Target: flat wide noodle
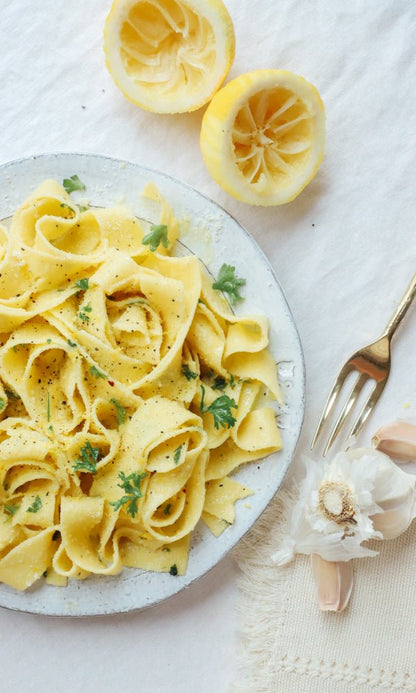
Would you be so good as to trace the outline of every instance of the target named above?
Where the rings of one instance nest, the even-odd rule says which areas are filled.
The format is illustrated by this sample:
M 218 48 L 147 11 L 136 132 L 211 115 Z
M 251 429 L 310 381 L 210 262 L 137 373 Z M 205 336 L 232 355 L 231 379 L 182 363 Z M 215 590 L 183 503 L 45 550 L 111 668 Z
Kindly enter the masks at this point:
M 0 581 L 23 591 L 44 575 L 49 585 L 65 585 L 68 578 L 83 579 L 92 574 L 113 575 L 128 567 L 182 574 L 186 571 L 192 530 L 202 518 L 216 536 L 235 520 L 236 502 L 252 492 L 228 476 L 241 464 L 264 457 L 282 446 L 272 401 L 280 399 L 276 365 L 268 350 L 268 322 L 263 316 L 235 316 L 196 256 L 175 257 L 170 254 L 180 229 L 170 207 L 152 184 L 145 186 L 144 205 L 153 210 L 155 225 L 143 224 L 125 207 L 106 209 L 80 208 L 57 181 L 48 180 L 35 190 L 14 215 L 9 229 L 0 226 Z

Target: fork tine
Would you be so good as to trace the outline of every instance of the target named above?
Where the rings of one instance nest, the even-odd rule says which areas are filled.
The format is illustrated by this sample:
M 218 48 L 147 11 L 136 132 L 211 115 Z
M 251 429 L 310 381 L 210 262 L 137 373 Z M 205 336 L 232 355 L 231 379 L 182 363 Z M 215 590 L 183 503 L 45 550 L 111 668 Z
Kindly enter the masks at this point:
M 383 391 L 387 381 L 387 379 L 378 382 L 373 389 L 370 394 L 362 409 L 360 414 L 349 435 L 349 439 L 350 438 L 358 434 L 372 410 L 376 404 Z
M 352 367 L 347 361 L 342 368 L 329 394 L 315 432 L 310 448 L 312 450 L 322 430 L 324 425 L 330 414 L 333 408 L 334 404 L 347 376 L 352 371 Z
M 326 445 L 323 452 L 323 456 L 325 457 L 327 453 L 332 446 L 344 423 L 356 401 L 358 396 L 360 393 L 364 384 L 367 380 L 367 375 L 363 373 L 360 373 L 352 389 L 350 394 L 343 407 L 340 413 Z

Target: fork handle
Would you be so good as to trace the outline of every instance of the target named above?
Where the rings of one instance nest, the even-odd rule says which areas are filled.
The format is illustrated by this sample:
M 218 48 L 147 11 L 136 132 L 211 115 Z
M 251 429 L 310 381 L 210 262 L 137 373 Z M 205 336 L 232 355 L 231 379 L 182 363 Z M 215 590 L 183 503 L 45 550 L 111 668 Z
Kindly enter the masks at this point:
M 416 294 L 416 273 L 415 273 L 404 294 L 397 308 L 382 334 L 390 339 L 392 337 L 401 321 L 409 308 Z

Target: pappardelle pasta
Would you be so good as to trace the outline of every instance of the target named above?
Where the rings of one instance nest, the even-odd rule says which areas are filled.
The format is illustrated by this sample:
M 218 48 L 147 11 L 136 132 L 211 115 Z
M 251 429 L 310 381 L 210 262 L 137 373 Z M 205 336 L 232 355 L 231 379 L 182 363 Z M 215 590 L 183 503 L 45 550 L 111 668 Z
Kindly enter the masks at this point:
M 178 257 L 170 254 L 178 236 L 178 224 L 169 206 L 151 183 L 142 193 L 159 207 L 159 221 L 148 228 L 126 208 L 86 208 L 76 204 L 60 183 L 47 179 L 17 210 L 8 226 L 0 228 L 0 581 L 22 591 L 43 576 L 52 585 L 65 585 L 68 578 L 84 579 L 91 574 L 116 575 L 124 566 L 182 575 L 186 571 L 191 533 L 201 519 L 216 536 L 235 520 L 235 501 L 251 494 L 250 490 L 229 476 L 238 466 L 281 449 L 281 440 L 271 400 L 280 400 L 276 364 L 268 350 L 268 325 L 266 317 L 235 315 L 196 255 Z

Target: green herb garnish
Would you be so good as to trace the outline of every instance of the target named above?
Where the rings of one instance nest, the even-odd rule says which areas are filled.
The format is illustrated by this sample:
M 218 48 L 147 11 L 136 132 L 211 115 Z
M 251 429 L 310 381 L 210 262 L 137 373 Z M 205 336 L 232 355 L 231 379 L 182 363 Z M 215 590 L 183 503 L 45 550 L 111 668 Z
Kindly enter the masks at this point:
M 89 278 L 81 278 L 76 281 L 74 286 L 79 290 L 82 291 L 86 291 L 89 287 Z
M 106 374 L 101 371 L 94 365 L 93 364 L 90 368 L 90 374 L 98 378 L 102 378 L 105 379 L 107 378 Z
M 67 344 L 71 347 L 75 347 L 78 345 L 74 342 L 73 342 L 69 339 L 67 339 Z
M 121 471 L 118 475 L 121 481 L 121 483 L 117 485 L 127 493 L 116 501 L 110 503 L 114 508 L 115 511 L 119 510 L 122 506 L 127 504 L 126 512 L 134 518 L 138 511 L 137 504 L 142 495 L 140 487 L 142 479 L 148 475 L 145 473 L 136 473 L 134 472 L 127 476 Z
M 214 379 L 212 386 L 211 384 L 212 389 L 217 390 L 224 390 L 227 385 L 228 384 L 231 388 L 235 388 L 235 387 L 237 383 L 235 378 L 234 375 L 230 374 L 230 378 L 228 382 L 226 378 L 222 376 L 217 375 Z
M 182 370 L 181 368 L 182 373 L 186 378 L 189 381 L 197 378 L 197 373 L 193 371 L 190 369 L 188 364 L 182 364 Z
M 92 474 L 97 474 L 97 467 L 96 467 L 100 451 L 98 448 L 92 447 L 90 442 L 88 440 L 85 445 L 80 450 L 81 459 L 76 460 L 73 466 L 74 471 L 80 471 L 89 472 Z
M 66 209 L 67 209 L 73 213 L 74 216 L 75 214 L 75 210 L 69 204 L 65 203 L 60 203 L 60 207 Z
M 20 505 L 16 505 L 8 504 L 4 503 L 3 506 L 4 510 L 8 516 L 6 520 L 4 521 L 6 522 L 9 520 L 16 514 L 20 507 Z
M 163 511 L 164 515 L 170 515 L 171 505 L 172 504 L 167 504 L 164 509 Z
M 19 395 L 12 390 L 8 389 L 6 389 L 5 392 L 9 400 L 10 399 L 12 401 L 17 401 L 21 399 Z
M 229 428 L 234 426 L 237 421 L 231 412 L 231 408 L 237 408 L 237 405 L 235 401 L 226 395 L 221 395 L 216 399 L 207 407 L 204 405 L 205 389 L 203 385 L 201 384 L 202 395 L 200 409 L 201 413 L 209 413 L 213 415 L 215 429 L 217 429 L 221 426 L 224 428 Z
M 178 574 L 178 570 L 176 564 L 174 564 L 170 567 L 169 571 L 170 575 L 175 576 L 179 575 Z
M 40 497 L 36 495 L 34 502 L 27 508 L 27 512 L 33 513 L 37 513 L 42 507 L 42 501 Z
M 227 384 L 227 383 L 226 379 L 222 376 L 216 376 L 212 385 L 212 389 L 217 390 L 224 390 Z
M 240 287 L 246 284 L 246 280 L 242 278 L 238 278 L 235 274 L 235 267 L 227 264 L 223 264 L 220 269 L 218 277 L 216 281 L 211 285 L 215 289 L 227 293 L 231 304 L 233 306 L 238 302 L 243 300 L 243 296 L 240 295 L 239 290 Z
M 153 252 L 157 249 L 160 244 L 162 244 L 164 248 L 168 248 L 168 229 L 165 224 L 157 225 L 152 224 L 150 232 L 142 238 L 142 244 L 149 245 L 149 249 Z
M 175 449 L 174 453 L 174 457 L 173 457 L 175 465 L 176 465 L 179 463 L 181 455 L 182 445 L 179 446 L 179 447 Z
M 89 304 L 82 307 L 81 308 L 78 314 L 78 316 L 83 322 L 87 322 L 88 323 L 90 319 L 90 317 L 88 314 L 92 312 L 92 308 Z
M 5 400 L 2 398 L 0 398 L 0 411 L 2 411 L 6 405 L 6 400 Z
M 83 183 L 76 174 L 72 176 L 63 180 L 63 186 L 66 192 L 70 194 L 75 191 L 85 191 L 86 187 L 84 183 Z
M 26 347 L 29 345 L 26 343 L 17 343 L 19 344 L 14 344 L 13 347 L 12 346 L 14 352 L 17 352 L 20 346 L 21 347 Z
M 109 401 L 116 407 L 116 412 L 117 424 L 120 425 L 124 423 L 125 422 L 126 414 L 126 409 L 114 398 Z

